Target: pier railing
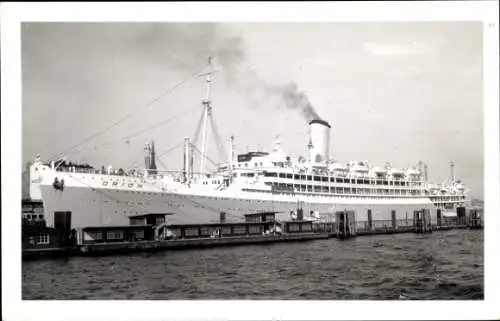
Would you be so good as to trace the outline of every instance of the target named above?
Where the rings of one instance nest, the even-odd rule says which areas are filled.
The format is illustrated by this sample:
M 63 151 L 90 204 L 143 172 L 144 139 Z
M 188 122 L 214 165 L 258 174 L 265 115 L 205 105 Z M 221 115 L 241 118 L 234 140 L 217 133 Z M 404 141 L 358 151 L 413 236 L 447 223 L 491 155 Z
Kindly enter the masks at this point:
M 399 233 L 415 231 L 418 232 L 419 224 L 422 225 L 423 222 L 416 223 L 413 219 L 387 220 L 373 220 L 370 225 L 370 221 L 356 221 L 353 227 L 356 234 L 382 234 Z M 463 217 L 461 218 L 443 219 L 438 225 L 436 221 L 426 222 L 425 231 L 439 230 L 456 229 L 471 227 L 472 228 L 481 228 L 482 225 L 479 217 L 470 218 L 468 217 Z M 338 225 L 334 220 L 329 222 L 315 223 L 312 229 L 316 232 L 321 232 L 334 233 L 338 230 Z M 420 226 L 421 229 L 425 226 Z

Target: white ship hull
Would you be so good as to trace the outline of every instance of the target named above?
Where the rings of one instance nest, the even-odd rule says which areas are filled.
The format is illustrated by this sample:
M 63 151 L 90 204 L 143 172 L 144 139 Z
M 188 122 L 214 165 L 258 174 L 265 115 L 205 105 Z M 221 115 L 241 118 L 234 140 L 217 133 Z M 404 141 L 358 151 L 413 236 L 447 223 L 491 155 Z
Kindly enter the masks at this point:
M 46 171 L 40 185 L 48 226 L 53 226 L 55 211 L 70 211 L 72 227 L 129 225 L 129 216 L 151 213 L 174 213 L 167 218 L 170 224 L 182 224 L 220 222 L 220 212 L 226 212 L 226 222 L 242 221 L 245 214 L 262 211 L 271 211 L 278 212 L 277 219 L 290 220 L 290 211 L 297 211 L 297 202 L 301 201 L 305 216 L 309 216 L 311 212 L 319 212 L 321 220 L 331 220 L 334 212 L 346 209 L 355 211 L 357 221 L 367 221 L 369 208 L 372 212 L 373 221 L 382 220 L 390 221 L 395 210 L 397 220 L 412 222 L 414 210 L 423 208 L 430 209 L 432 218 L 436 216 L 436 206 L 427 198 L 402 198 L 358 199 L 343 197 L 330 197 L 307 195 L 294 196 L 275 194 L 268 192 L 252 192 L 234 188 L 221 191 L 191 188 L 178 184 L 152 185 L 143 180 L 142 190 L 135 186 L 128 188 L 130 178 L 117 178 L 115 187 L 112 180 L 107 183 L 112 187 L 102 186 L 103 175 L 96 175 Z M 66 182 L 62 190 L 54 188 L 52 184 L 55 175 Z

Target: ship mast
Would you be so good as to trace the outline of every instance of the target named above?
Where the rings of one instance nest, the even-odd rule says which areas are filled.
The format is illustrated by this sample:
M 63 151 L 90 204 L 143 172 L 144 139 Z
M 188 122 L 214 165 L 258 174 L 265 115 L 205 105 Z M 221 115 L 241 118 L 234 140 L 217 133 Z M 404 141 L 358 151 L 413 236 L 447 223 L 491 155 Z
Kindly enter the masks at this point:
M 205 98 L 202 103 L 204 110 L 203 128 L 202 145 L 200 167 L 200 177 L 205 171 L 205 167 L 206 165 L 205 160 L 206 156 L 207 136 L 207 126 L 208 118 L 211 113 L 210 88 L 211 90 L 211 76 L 213 72 L 213 68 L 212 64 L 211 57 L 208 58 L 209 66 L 209 72 L 205 74 L 206 76 L 206 93 Z

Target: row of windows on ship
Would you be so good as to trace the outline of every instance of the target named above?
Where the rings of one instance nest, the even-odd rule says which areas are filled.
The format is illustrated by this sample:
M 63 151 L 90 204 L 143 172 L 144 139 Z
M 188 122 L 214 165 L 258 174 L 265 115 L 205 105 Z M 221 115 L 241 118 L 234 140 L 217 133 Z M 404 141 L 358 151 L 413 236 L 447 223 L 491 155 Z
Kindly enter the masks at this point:
M 276 183 L 266 182 L 265 184 L 271 187 L 273 192 L 285 193 L 304 192 L 324 193 L 333 194 L 347 194 L 370 195 L 396 195 L 401 196 L 422 195 L 422 190 L 401 190 L 379 189 L 358 188 L 344 187 L 336 187 L 322 186 L 282 184 Z M 466 197 L 461 195 L 459 196 L 455 196 L 456 200 L 460 198 L 464 198 Z M 425 195 L 429 195 L 429 191 L 425 191 Z
M 271 187 L 273 193 L 288 194 L 292 194 L 298 192 L 316 193 L 309 196 L 318 197 L 330 197 L 330 194 L 354 194 L 363 195 L 360 197 L 373 197 L 373 195 L 387 195 L 404 196 L 419 195 L 420 190 L 412 190 L 418 194 L 416 194 L 409 191 L 401 190 L 375 189 L 350 188 L 348 187 L 331 187 L 329 192 L 327 186 L 314 186 L 314 188 L 310 185 L 303 185 L 281 184 L 274 183 Z M 441 202 L 457 201 L 465 199 L 466 195 L 429 195 L 426 191 L 426 195 L 434 201 Z M 152 196 L 157 195 L 165 195 L 165 192 L 127 191 L 122 192 L 128 193 L 142 195 L 148 195 Z M 246 189 L 242 189 L 246 191 L 254 192 L 258 190 Z M 218 199 L 215 197 L 206 197 L 209 199 Z M 269 185 L 273 183 L 268 182 L 265 184 Z M 120 191 L 116 191 L 116 193 L 123 193 Z M 270 191 L 261 191 L 265 193 Z M 173 197 L 177 197 L 174 193 Z M 106 199 L 104 202 L 108 202 Z
M 355 184 L 374 185 L 402 186 L 413 186 L 420 185 L 421 182 L 417 181 L 396 180 L 392 180 L 368 178 L 353 178 L 333 177 L 310 175 L 284 173 L 268 172 L 264 172 L 263 175 L 265 177 L 272 177 L 297 180 L 322 182 L 341 183 Z M 240 177 L 254 177 L 256 173 L 240 173 Z
M 265 182 L 266 185 L 271 186 L 273 191 L 282 192 L 307 192 L 326 193 L 349 194 L 379 194 L 388 195 L 392 194 L 397 195 L 421 195 L 421 191 L 415 189 L 406 191 L 406 190 L 375 189 L 364 188 L 344 187 L 336 187 L 311 185 L 293 184 L 288 184 L 272 182 Z

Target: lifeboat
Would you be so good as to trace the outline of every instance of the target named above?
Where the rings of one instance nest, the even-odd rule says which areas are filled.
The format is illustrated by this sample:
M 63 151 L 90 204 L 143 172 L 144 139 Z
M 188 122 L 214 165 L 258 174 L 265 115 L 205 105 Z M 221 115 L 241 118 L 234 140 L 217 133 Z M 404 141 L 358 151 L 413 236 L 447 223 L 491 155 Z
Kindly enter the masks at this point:
M 405 171 L 406 175 L 411 176 L 409 175 L 415 176 L 419 176 L 421 174 L 420 171 L 419 171 L 415 169 L 412 168 Z
M 363 162 L 351 161 L 350 163 L 349 161 L 350 169 L 353 172 L 360 172 L 365 173 L 369 172 L 369 168 L 367 164 L 368 163 Z
M 372 170 L 373 173 L 382 174 L 387 174 L 388 170 L 382 167 L 373 167 Z
M 370 174 L 371 176 L 377 178 L 385 178 L 387 175 L 388 170 L 382 167 L 373 167 L 372 169 L 371 167 Z
M 419 180 L 421 176 L 421 172 L 413 168 L 410 168 L 405 171 L 406 178 L 409 180 L 413 181 L 417 181 Z
M 348 167 L 343 164 L 339 163 L 332 163 L 334 164 L 329 164 L 328 168 L 330 169 L 328 170 L 332 170 L 347 171 L 348 169 Z
M 328 167 L 329 170 L 335 174 L 342 176 L 346 176 L 349 170 L 347 166 L 340 163 L 333 163 L 335 164 L 330 164 Z
M 428 186 L 427 184 L 426 190 L 428 190 L 430 194 L 435 195 L 439 192 L 439 189 L 436 184 L 429 184 Z
M 399 178 L 404 177 L 405 173 L 404 171 L 394 168 L 390 168 L 392 169 L 388 170 L 388 175 L 392 176 L 393 177 L 397 177 Z

